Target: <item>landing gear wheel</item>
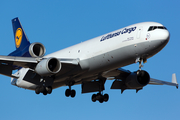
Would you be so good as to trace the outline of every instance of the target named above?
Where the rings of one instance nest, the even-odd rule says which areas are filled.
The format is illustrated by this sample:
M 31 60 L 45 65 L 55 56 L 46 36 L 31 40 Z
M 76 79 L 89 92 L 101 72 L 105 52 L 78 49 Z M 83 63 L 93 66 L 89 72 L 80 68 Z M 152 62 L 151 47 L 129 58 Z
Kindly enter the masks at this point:
M 104 94 L 103 98 L 104 96 L 104 102 L 107 102 L 109 99 L 109 95 L 108 94 Z
M 98 95 L 94 94 L 93 94 L 91 99 L 92 99 L 93 102 L 96 102 L 96 96 Z
M 38 94 L 43 93 L 43 95 L 51 94 L 52 92 L 52 87 L 50 86 L 47 87 L 43 86 L 39 86 L 35 89 L 35 93 Z
M 50 86 L 49 85 L 46 89 L 48 94 L 51 94 L 52 92 L 52 87 Z
M 67 81 L 66 85 L 69 86 L 69 89 L 66 89 L 65 94 L 66 98 L 67 97 L 71 96 L 73 99 L 76 95 L 76 91 L 71 89 L 71 85 L 72 87 L 75 83 L 75 81 L 74 80 L 70 80 L 68 81 Z
M 45 90 L 43 93 L 43 95 L 47 95 L 47 91 Z
M 91 98 L 92 101 L 95 102 L 96 102 L 97 99 L 100 103 L 107 102 L 109 99 L 109 95 L 107 94 L 102 95 L 101 93 L 96 93 L 98 94 L 93 94 Z
M 40 94 L 40 87 L 37 87 L 35 90 L 36 95 L 37 94 Z
M 74 98 L 76 94 L 76 91 L 75 90 L 71 90 L 71 97 Z
M 65 94 L 66 97 L 72 96 L 70 97 L 74 98 L 76 94 L 76 91 L 74 90 L 66 89 Z
M 99 101 L 101 103 L 103 103 L 104 99 L 103 95 L 101 95 Z
M 69 97 L 71 93 L 71 90 L 70 89 L 66 89 L 65 94 L 66 97 Z
M 46 90 L 44 86 L 40 86 L 39 88 L 41 93 L 42 93 Z

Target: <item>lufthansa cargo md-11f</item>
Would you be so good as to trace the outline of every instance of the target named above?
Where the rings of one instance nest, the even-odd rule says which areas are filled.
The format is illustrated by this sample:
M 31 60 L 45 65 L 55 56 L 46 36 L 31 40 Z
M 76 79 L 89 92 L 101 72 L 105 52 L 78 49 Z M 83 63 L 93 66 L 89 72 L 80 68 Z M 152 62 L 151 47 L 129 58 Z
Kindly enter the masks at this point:
M 170 37 L 167 29 L 162 24 L 154 22 L 145 22 L 132 25 L 126 27 L 103 35 L 78 44 L 53 53 L 44 56 L 46 51 L 45 47 L 40 43 L 30 43 L 18 18 L 14 18 L 12 21 L 16 50 L 11 53 L 7 56 L 0 56 L 0 74 L 5 75 L 11 77 L 11 84 L 25 89 L 34 90 L 37 95 L 41 93 L 45 95 L 51 94 L 53 89 L 63 86 L 68 86 L 68 88 L 65 92 L 65 96 L 69 97 L 75 97 L 76 91 L 72 89 L 73 85 L 81 84 L 82 89 L 82 93 L 97 92 L 97 94 L 93 94 L 91 98 L 93 102 L 98 101 L 101 103 L 103 102 L 107 102 L 109 98 L 109 95 L 102 92 L 105 88 L 104 85 L 107 80 L 114 80 L 112 84 L 111 89 L 121 89 L 121 93 L 127 89 L 135 89 L 136 93 L 148 84 L 161 85 L 165 84 L 178 87 L 178 85 L 175 74 L 172 75 L 172 82 L 167 82 L 155 79 L 150 78 L 149 73 L 141 69 L 142 63 L 147 61 L 147 59 L 153 56 L 164 48 L 168 42 Z M 127 70 L 120 68 L 133 63 L 139 63 L 139 67 L 136 72 L 131 72 Z

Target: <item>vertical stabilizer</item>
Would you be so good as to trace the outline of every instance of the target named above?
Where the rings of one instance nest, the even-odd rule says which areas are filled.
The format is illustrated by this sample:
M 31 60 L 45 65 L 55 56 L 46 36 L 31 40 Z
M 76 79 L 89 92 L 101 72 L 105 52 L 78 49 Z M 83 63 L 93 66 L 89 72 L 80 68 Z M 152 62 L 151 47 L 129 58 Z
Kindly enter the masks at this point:
M 18 17 L 13 19 L 12 18 L 12 22 L 14 37 L 16 50 L 9 54 L 9 56 L 19 56 L 30 57 L 29 50 L 30 43 L 27 37 L 21 24 Z
M 27 37 L 21 24 L 18 18 L 19 17 L 12 19 L 12 23 L 14 36 L 16 49 L 22 50 L 26 48 L 26 47 L 30 45 L 30 43 Z

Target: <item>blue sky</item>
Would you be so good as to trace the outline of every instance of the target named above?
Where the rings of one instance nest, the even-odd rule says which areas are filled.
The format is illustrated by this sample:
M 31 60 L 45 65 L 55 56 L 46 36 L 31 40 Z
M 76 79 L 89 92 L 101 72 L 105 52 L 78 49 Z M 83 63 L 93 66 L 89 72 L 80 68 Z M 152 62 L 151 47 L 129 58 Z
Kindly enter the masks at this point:
M 167 0 L 153 0 L 146 2 L 142 0 L 131 1 L 109 0 L 90 0 L 92 1 L 85 0 L 69 0 L 65 1 L 59 0 L 49 1 L 37 0 L 39 1 L 10 0 L 3 0 L 0 5 L 0 42 L 0 55 L 6 55 L 13 51 L 15 47 L 12 29 L 11 19 L 12 19 L 18 16 L 28 37 L 31 42 L 40 42 L 44 44 L 46 48 L 47 54 L 98 36 L 138 22 L 152 21 L 161 23 L 169 29 L 171 36 L 170 41 L 164 49 L 156 55 L 148 60 L 143 69 L 149 72 L 151 77 L 167 81 L 171 81 L 171 77 L 172 73 L 176 73 L 180 84 L 179 59 L 180 61 L 179 53 L 180 49 L 179 44 L 180 44 L 179 37 L 180 18 L 179 14 L 180 10 L 179 6 L 180 2 L 176 0 L 171 1 Z M 93 103 L 91 100 L 92 93 L 85 94 L 81 94 L 81 85 L 73 86 L 77 93 L 76 98 L 66 98 L 64 94 L 67 87 L 62 87 L 54 90 L 51 95 L 43 96 L 42 94 L 36 95 L 33 91 L 27 90 L 10 85 L 10 78 L 0 75 L 1 83 L 0 92 L 0 119 L 6 120 L 10 120 L 14 119 L 23 120 L 41 119 L 46 120 L 52 119 L 57 120 L 84 120 L 101 119 L 106 120 L 113 119 L 115 120 L 120 119 L 133 120 L 131 119 L 149 120 L 156 119 L 170 120 L 168 119 L 176 120 L 180 119 L 179 109 L 180 105 L 180 91 L 174 87 L 168 86 L 159 86 L 147 85 L 143 90 L 136 94 L 135 90 L 128 90 L 121 94 L 119 90 L 110 90 L 110 87 L 113 81 L 107 81 L 105 86 L 106 90 L 103 92 L 109 94 L 110 98 L 107 103 L 100 104 L 99 102 Z M 132 64 L 123 68 L 133 71 L 138 70 L 138 64 Z

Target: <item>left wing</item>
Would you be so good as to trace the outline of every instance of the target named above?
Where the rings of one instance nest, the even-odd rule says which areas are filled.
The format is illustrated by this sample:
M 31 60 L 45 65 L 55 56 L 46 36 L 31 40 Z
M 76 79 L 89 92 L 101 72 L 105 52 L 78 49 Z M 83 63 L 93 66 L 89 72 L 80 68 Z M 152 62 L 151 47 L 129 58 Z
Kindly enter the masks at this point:
M 172 82 L 168 82 L 164 81 L 151 78 L 150 77 L 148 78 L 148 73 L 147 72 L 143 72 L 140 74 L 139 75 L 138 71 L 134 72 L 131 72 L 127 70 L 125 70 L 121 68 L 114 70 L 103 73 L 103 77 L 104 77 L 112 79 L 116 79 L 115 80 L 112 85 L 111 88 L 112 89 L 121 89 L 122 91 L 122 92 L 126 89 L 136 89 L 137 91 L 141 89 L 148 84 L 157 85 L 167 85 L 176 86 L 176 88 L 178 88 L 178 84 L 177 81 L 176 76 L 174 73 L 172 76 Z M 146 79 L 150 79 L 148 80 Z
M 177 84 L 176 74 L 174 74 L 176 73 L 172 74 L 172 82 L 168 82 L 164 81 L 151 78 L 150 82 L 149 83 L 149 84 L 158 85 L 165 85 L 176 86 L 177 89 L 178 87 L 178 82 Z

